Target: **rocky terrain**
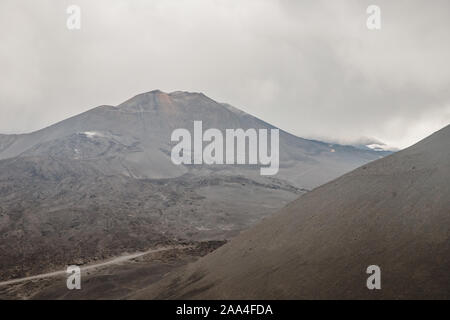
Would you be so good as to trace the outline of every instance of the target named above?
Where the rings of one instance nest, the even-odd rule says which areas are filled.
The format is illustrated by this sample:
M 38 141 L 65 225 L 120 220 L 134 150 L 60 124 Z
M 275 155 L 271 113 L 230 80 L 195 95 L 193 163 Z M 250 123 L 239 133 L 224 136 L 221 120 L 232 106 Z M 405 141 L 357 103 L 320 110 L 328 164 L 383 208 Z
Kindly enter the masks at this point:
M 202 120 L 204 128 L 230 129 L 237 128 L 274 128 L 268 124 L 229 105 L 217 102 L 200 93 L 151 91 L 137 96 L 117 106 L 101 106 L 33 133 L 17 135 L 0 135 L 0 281 L 59 269 L 68 264 L 80 264 L 99 260 L 125 252 L 143 250 L 162 244 L 172 244 L 180 241 L 217 240 L 228 239 L 276 211 L 306 191 L 370 161 L 380 158 L 384 153 L 302 139 L 280 130 L 280 172 L 274 176 L 260 177 L 259 167 L 224 165 L 174 165 L 169 156 L 174 143 L 170 141 L 172 130 L 179 128 L 192 129 L 194 120 Z
M 114 262 L 110 264 L 85 270 L 82 265 L 81 280 L 81 290 L 67 290 L 66 283 L 67 278 L 65 273 L 55 276 L 50 276 L 8 285 L 0 285 L 0 300 L 50 300 L 121 299 L 125 299 L 130 295 L 161 279 L 167 273 L 192 262 L 223 245 L 224 241 L 207 241 L 201 242 L 187 243 L 153 253 L 148 253 L 132 259 L 121 262 Z

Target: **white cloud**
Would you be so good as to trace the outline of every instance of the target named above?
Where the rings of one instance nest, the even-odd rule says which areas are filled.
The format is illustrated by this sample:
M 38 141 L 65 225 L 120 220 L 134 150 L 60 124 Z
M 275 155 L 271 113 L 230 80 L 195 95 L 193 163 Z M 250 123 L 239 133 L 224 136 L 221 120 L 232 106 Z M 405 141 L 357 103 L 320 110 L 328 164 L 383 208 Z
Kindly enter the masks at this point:
M 310 137 L 328 137 L 345 140 L 373 137 L 390 145 L 404 147 L 449 123 L 450 73 L 448 68 L 450 20 L 448 16 L 450 3 L 444 0 L 376 1 L 382 11 L 382 30 L 369 32 L 366 27 L 366 8 L 372 2 L 363 0 L 330 1 L 184 0 L 132 0 L 76 0 L 82 11 L 82 27 L 80 31 L 67 31 L 65 9 L 74 1 L 1 0 L 0 7 L 0 132 L 21 132 L 34 130 L 101 104 L 118 104 L 136 94 L 154 89 L 200 91 L 219 101 L 227 102 L 298 135 Z

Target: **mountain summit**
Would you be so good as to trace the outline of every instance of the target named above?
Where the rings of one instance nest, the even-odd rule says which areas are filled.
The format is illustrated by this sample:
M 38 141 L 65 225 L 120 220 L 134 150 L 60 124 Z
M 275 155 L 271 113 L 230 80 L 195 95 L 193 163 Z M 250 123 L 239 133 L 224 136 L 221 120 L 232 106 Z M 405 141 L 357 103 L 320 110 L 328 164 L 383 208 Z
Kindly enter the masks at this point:
M 381 156 L 376 152 L 306 140 L 280 131 L 280 170 L 276 176 L 261 177 L 256 166 L 214 165 L 173 165 L 170 155 L 172 147 L 171 136 L 173 130 L 180 128 L 192 128 L 194 121 L 201 120 L 204 128 L 229 129 L 273 129 L 271 125 L 226 104 L 217 102 L 200 93 L 151 91 L 134 97 L 118 106 L 101 106 L 32 133 L 17 135 L 0 135 L 0 230 L 2 237 L 0 244 L 0 278 L 7 279 L 54 269 L 76 260 L 86 262 L 130 251 L 143 250 L 158 244 L 183 241 L 227 239 L 272 213 L 308 190 Z
M 173 165 L 169 156 L 173 144 L 170 140 L 171 134 L 177 128 L 192 128 L 194 120 L 202 120 L 204 129 L 215 128 L 220 130 L 241 128 L 270 129 L 275 127 L 227 104 L 216 102 L 203 94 L 178 91 L 170 93 L 154 90 L 134 97 L 117 106 L 101 106 L 38 131 L 28 134 L 0 136 L 0 159 L 12 158 L 23 154 L 38 156 L 47 154 L 50 144 L 54 150 L 57 143 L 67 144 L 68 138 L 74 147 L 70 150 L 64 150 L 70 154 L 59 154 L 68 158 L 88 161 L 94 158 L 102 161 L 102 170 L 112 174 L 120 174 L 138 178 L 175 178 L 187 173 L 191 170 L 187 167 Z M 281 131 L 280 136 L 280 171 L 277 177 L 284 179 L 301 188 L 311 189 L 360 165 L 381 157 L 380 153 L 344 146 L 303 139 Z M 105 150 L 101 148 L 97 155 L 92 154 L 91 146 L 93 142 L 85 139 L 97 140 L 95 144 L 116 146 Z M 228 166 L 214 168 L 214 170 L 229 171 Z

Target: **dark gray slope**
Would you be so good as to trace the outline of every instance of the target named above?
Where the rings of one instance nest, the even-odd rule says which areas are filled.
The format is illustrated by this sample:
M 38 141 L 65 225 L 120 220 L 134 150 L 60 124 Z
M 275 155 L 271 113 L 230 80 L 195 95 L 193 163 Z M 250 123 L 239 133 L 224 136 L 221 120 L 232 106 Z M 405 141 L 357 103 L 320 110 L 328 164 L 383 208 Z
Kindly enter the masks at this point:
M 167 94 L 157 90 L 134 97 L 116 107 L 101 106 L 33 133 L 18 135 L 0 135 L 0 230 L 0 278 L 4 279 L 53 270 L 73 261 L 84 261 L 148 247 L 161 242 L 175 242 L 180 239 L 195 240 L 229 238 L 274 212 L 310 188 L 379 157 L 378 153 L 306 140 L 282 132 L 280 136 L 281 170 L 275 177 L 260 177 L 259 169 L 239 166 L 174 166 L 170 160 L 171 134 L 175 128 L 193 129 L 193 120 L 202 120 L 205 128 L 272 128 L 272 126 L 230 106 L 216 102 L 200 93 L 175 92 Z
M 136 294 L 133 298 L 284 299 L 392 299 L 419 298 L 423 299 L 450 298 L 450 125 L 410 148 L 362 167 L 308 193 L 288 205 L 277 214 L 241 234 L 228 244 L 176 274 L 172 274 L 158 284 Z M 382 273 L 382 290 L 372 292 L 366 288 L 366 268 L 372 264 L 380 266 Z
M 45 155 L 51 147 L 54 153 L 65 152 L 68 157 L 75 159 L 93 158 L 91 153 L 85 154 L 81 148 L 93 148 L 85 145 L 90 142 L 82 137 L 84 132 L 93 133 L 83 137 L 98 140 L 103 144 L 123 145 L 117 150 L 110 150 L 105 154 L 98 154 L 96 158 L 105 157 L 112 160 L 104 169 L 108 171 L 140 178 L 170 178 L 180 176 L 190 170 L 186 167 L 173 165 L 169 157 L 171 148 L 174 144 L 169 141 L 173 130 L 179 128 L 193 129 L 193 121 L 202 119 L 204 130 L 211 128 L 226 129 L 231 128 L 274 128 L 273 126 L 226 104 L 219 103 L 200 93 L 174 92 L 169 94 L 157 90 L 138 95 L 116 107 L 108 106 L 101 106 L 33 133 L 18 135 L 0 135 L 0 159 L 6 159 L 25 154 Z M 376 152 L 359 150 L 355 148 L 328 144 L 296 137 L 281 131 L 280 142 L 280 171 L 277 177 L 287 180 L 298 187 L 310 189 L 338 176 L 360 165 L 379 158 L 383 155 Z M 236 171 L 227 167 L 219 167 L 223 172 Z M 63 152 L 54 143 L 65 144 Z M 242 166 L 244 172 L 258 173 L 258 170 L 247 170 Z M 80 150 L 79 154 L 69 154 L 76 149 Z M 77 142 L 75 135 L 80 135 Z

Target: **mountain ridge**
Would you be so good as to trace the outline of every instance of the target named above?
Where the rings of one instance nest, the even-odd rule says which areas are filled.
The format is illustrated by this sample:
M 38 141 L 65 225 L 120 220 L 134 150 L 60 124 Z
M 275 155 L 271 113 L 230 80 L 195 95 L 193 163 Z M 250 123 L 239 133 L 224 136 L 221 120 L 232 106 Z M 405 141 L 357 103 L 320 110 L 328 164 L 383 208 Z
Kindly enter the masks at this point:
M 130 297 L 141 299 L 351 299 L 448 299 L 450 295 L 450 279 L 448 272 L 450 265 L 450 236 L 448 226 L 450 222 L 450 188 L 448 184 L 450 177 L 450 125 L 442 129 L 409 148 L 358 168 L 301 196 L 270 217 L 234 238 L 227 244 L 205 257 Z M 366 267 L 377 264 L 381 269 L 381 290 L 369 290 L 366 286 Z
M 237 165 L 173 165 L 170 156 L 173 144 L 170 139 L 173 130 L 179 128 L 191 129 L 195 120 L 202 120 L 205 127 L 221 129 L 252 128 L 256 129 L 273 128 L 270 124 L 244 113 L 234 112 L 202 94 L 174 93 L 170 97 L 164 93 L 150 93 L 134 96 L 117 107 L 100 106 L 29 134 L 0 137 L 0 269 L 4 278 L 16 277 L 53 270 L 75 259 L 87 260 L 119 254 L 127 250 L 143 249 L 166 242 L 228 239 L 272 213 L 301 194 L 354 168 L 380 157 L 379 153 L 338 146 L 332 148 L 324 144 L 311 142 L 280 131 L 280 170 L 276 176 L 261 177 L 257 166 Z M 37 252 L 49 252 L 39 257 Z

